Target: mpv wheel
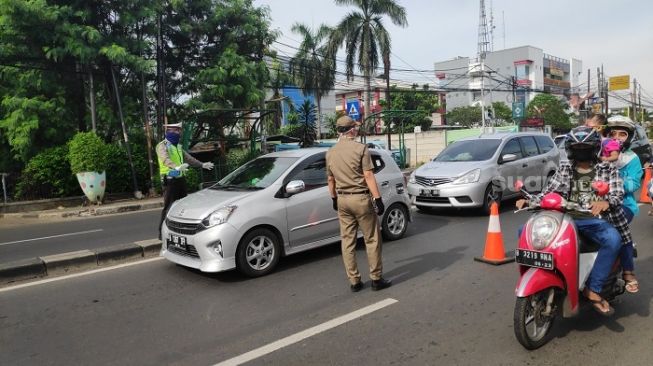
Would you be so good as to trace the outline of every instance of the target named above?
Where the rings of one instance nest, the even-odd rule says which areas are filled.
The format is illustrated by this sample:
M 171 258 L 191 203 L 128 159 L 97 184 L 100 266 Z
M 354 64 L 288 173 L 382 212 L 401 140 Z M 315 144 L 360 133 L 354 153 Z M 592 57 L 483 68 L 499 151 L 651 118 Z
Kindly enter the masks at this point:
M 236 255 L 237 267 L 240 272 L 251 277 L 257 277 L 265 275 L 273 271 L 277 264 L 281 253 L 280 247 L 277 236 L 271 230 L 260 228 L 262 229 L 256 229 L 248 233 L 241 241 L 238 247 Z
M 382 227 L 382 235 L 385 240 L 397 240 L 403 237 L 407 229 L 408 223 L 408 216 L 406 208 L 402 205 L 398 203 L 393 203 L 386 211 L 383 216 Z

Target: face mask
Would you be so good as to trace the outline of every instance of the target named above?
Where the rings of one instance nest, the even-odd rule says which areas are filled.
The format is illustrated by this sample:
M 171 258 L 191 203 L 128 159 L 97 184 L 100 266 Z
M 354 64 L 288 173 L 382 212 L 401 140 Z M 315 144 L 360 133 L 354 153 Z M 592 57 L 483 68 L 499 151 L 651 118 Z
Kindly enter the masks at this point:
M 176 132 L 166 132 L 165 137 L 166 135 L 166 140 L 167 140 L 174 145 L 177 145 L 180 139 L 180 134 Z

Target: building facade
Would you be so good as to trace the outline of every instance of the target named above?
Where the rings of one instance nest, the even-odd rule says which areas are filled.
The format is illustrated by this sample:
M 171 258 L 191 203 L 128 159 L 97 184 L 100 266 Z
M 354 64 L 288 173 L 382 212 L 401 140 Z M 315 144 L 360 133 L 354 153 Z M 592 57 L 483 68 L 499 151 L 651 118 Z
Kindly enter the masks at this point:
M 494 102 L 503 102 L 510 106 L 514 102 L 522 102 L 526 105 L 538 94 L 543 92 L 558 95 L 562 98 L 570 93 L 575 92 L 580 84 L 580 76 L 582 72 L 582 61 L 575 59 L 569 60 L 544 53 L 542 49 L 531 46 L 524 46 L 513 48 L 488 52 L 484 64 L 485 73 L 481 69 L 481 65 L 475 58 L 463 57 L 458 57 L 452 60 L 437 62 L 434 65 L 438 87 L 446 91 L 446 103 L 448 111 L 458 107 L 480 104 L 483 93 L 483 104 L 487 106 Z

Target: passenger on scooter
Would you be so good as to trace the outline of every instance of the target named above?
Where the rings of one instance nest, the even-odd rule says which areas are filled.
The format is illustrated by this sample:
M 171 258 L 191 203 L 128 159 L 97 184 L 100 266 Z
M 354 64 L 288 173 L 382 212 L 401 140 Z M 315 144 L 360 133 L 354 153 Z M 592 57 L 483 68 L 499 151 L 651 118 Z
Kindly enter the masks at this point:
M 556 192 L 570 201 L 575 202 L 587 209 L 591 210 L 591 214 L 579 212 L 568 212 L 574 219 L 578 231 L 584 236 L 600 246 L 594 265 L 587 281 L 583 293 L 592 304 L 595 310 L 604 315 L 611 315 L 614 311 L 610 305 L 600 294 L 623 242 L 632 242 L 627 222 L 622 209 L 624 193 L 623 182 L 613 164 L 600 161 L 601 137 L 595 129 L 583 126 L 574 129 L 568 134 L 565 143 L 568 161 L 562 161 L 556 172 L 540 195 L 540 199 L 545 193 Z M 592 181 L 603 181 L 609 184 L 609 193 L 603 197 L 597 197 L 591 186 Z M 526 200 L 520 199 L 516 204 L 519 209 L 526 205 Z M 605 219 L 596 217 L 601 214 Z
M 634 194 L 641 186 L 641 182 L 643 173 L 639 157 L 630 149 L 631 144 L 635 131 L 635 127 L 630 118 L 621 116 L 616 116 L 608 118 L 608 122 L 604 130 L 604 134 L 608 137 L 620 141 L 622 148 L 617 160 L 613 162 L 617 168 L 624 183 L 624 203 L 623 207 L 624 213 L 629 224 L 639 212 L 639 208 L 636 200 Z M 624 242 L 620 251 L 620 259 L 623 271 L 623 279 L 626 283 L 625 290 L 631 293 L 635 293 L 639 291 L 639 285 L 636 277 L 634 273 L 634 247 L 632 242 Z

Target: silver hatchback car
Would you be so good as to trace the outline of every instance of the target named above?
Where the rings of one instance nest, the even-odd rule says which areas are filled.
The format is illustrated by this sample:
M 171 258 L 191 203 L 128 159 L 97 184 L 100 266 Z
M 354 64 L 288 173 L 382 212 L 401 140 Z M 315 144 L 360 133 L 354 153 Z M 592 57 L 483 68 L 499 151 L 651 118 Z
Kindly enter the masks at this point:
M 513 189 L 515 180 L 522 180 L 529 191 L 539 191 L 556 170 L 560 159 L 560 154 L 552 139 L 547 134 L 523 132 L 525 133 L 506 133 L 484 134 L 478 137 L 466 138 L 455 142 L 446 147 L 437 157 L 417 169 L 411 174 L 408 185 L 408 191 L 412 201 L 420 211 L 432 208 L 457 207 L 461 208 L 480 207 L 488 214 L 493 197 L 500 201 L 520 194 Z
M 340 241 L 339 225 L 337 214 L 333 209 L 327 185 L 325 147 L 277 152 L 264 155 L 245 164 L 214 185 L 175 202 L 170 209 L 162 229 L 163 242 L 161 255 L 172 262 L 206 272 L 219 272 L 236 268 L 244 274 L 253 277 L 265 275 L 273 270 L 281 257 Z M 376 176 L 386 209 L 381 221 L 382 233 L 385 239 L 394 240 L 404 236 L 410 219 L 410 203 L 406 190 L 406 179 L 388 152 L 384 150 L 370 150 Z

